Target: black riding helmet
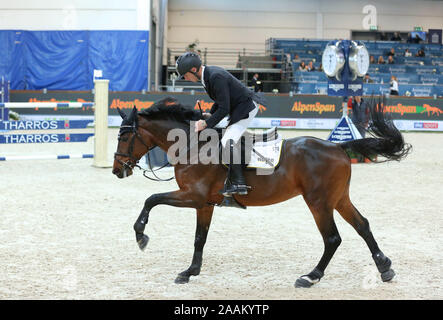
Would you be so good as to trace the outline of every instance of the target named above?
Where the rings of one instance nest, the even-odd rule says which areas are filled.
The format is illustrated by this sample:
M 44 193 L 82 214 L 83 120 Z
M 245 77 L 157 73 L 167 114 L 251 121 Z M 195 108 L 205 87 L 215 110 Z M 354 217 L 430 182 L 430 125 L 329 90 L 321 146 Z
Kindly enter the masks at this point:
M 189 71 L 194 67 L 198 70 L 202 64 L 202 62 L 198 54 L 197 54 L 193 52 L 186 52 L 176 60 L 176 69 L 180 79 L 182 79 L 185 73 L 190 72 L 195 75 L 196 75 L 196 73 Z

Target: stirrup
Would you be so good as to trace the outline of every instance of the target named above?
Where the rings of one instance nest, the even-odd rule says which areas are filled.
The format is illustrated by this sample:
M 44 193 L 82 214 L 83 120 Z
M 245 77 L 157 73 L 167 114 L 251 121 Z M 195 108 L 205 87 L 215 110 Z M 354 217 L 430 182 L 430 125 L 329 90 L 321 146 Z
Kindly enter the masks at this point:
M 224 189 L 219 192 L 219 193 L 224 195 L 225 196 L 231 196 L 235 194 L 242 195 L 246 195 L 248 194 L 248 190 L 252 188 L 251 187 L 246 185 L 229 185 L 229 186 L 225 184 Z
M 234 197 L 230 196 L 225 196 L 220 204 L 217 204 L 217 206 L 224 207 L 233 207 L 242 209 L 246 209 L 247 207 L 239 203 Z

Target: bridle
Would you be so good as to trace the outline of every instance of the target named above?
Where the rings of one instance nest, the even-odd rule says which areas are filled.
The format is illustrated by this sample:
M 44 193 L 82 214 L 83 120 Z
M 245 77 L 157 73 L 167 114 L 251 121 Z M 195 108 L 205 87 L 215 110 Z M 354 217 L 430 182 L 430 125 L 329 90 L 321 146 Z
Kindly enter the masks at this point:
M 153 181 L 171 181 L 174 177 L 163 179 L 157 176 L 155 172 L 169 165 L 169 162 L 160 167 L 155 170 L 152 167 L 150 157 L 150 151 L 151 151 L 158 146 L 148 146 L 144 141 L 138 132 L 136 126 L 132 125 L 124 125 L 120 127 L 120 132 L 118 138 L 119 143 L 123 134 L 128 133 L 133 133 L 133 134 L 129 143 L 128 153 L 114 152 L 114 158 L 118 163 L 122 165 L 125 173 L 127 169 L 133 170 L 135 167 L 143 171 L 143 176 Z M 139 159 L 135 158 L 133 155 L 135 139 L 138 139 L 148 150 L 147 155 L 149 170 L 145 170 L 138 165 Z M 119 156 L 128 158 L 129 159 L 125 162 L 117 158 Z M 145 173 L 150 171 L 153 174 L 155 178 L 151 178 Z

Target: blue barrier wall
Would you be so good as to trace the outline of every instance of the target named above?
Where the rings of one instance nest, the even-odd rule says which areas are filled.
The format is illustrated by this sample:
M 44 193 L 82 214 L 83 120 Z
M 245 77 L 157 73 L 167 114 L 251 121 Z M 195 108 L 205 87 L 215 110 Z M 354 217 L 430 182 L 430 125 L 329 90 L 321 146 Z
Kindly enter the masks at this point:
M 37 90 L 45 88 L 49 90 L 91 90 L 93 86 L 93 69 L 103 70 L 103 78 L 110 79 L 110 91 L 140 91 L 148 88 L 148 63 L 149 31 L 40 31 L 0 30 L 0 75 L 11 81 L 11 90 Z

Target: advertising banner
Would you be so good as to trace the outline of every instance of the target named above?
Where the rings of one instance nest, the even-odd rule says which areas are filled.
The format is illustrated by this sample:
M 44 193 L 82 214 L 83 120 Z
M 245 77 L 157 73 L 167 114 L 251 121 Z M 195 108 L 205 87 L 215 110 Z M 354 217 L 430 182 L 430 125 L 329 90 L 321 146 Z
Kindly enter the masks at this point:
M 266 95 L 267 103 L 259 106 L 259 112 L 251 126 L 264 128 L 275 126 L 283 128 L 310 129 L 333 129 L 342 115 L 342 98 L 322 95 L 296 95 L 291 97 L 287 95 Z M 435 130 L 442 131 L 443 113 L 443 99 L 404 97 L 392 97 L 386 100 L 387 111 L 391 113 L 397 124 L 402 126 L 401 130 L 411 130 L 424 131 Z M 140 110 L 151 107 L 157 101 L 169 96 L 174 98 L 184 105 L 199 111 L 198 101 L 203 112 L 209 112 L 214 102 L 205 94 L 161 93 L 111 92 L 109 96 L 109 126 L 119 126 L 121 121 L 117 111 L 117 107 L 127 112 L 135 106 Z M 44 93 L 40 91 L 11 91 L 11 101 L 18 102 L 93 102 L 93 94 L 89 92 L 61 92 L 57 91 Z M 50 109 L 38 110 L 34 107 L 14 110 L 20 114 L 21 120 L 88 120 L 93 119 L 93 108 L 71 109 Z

